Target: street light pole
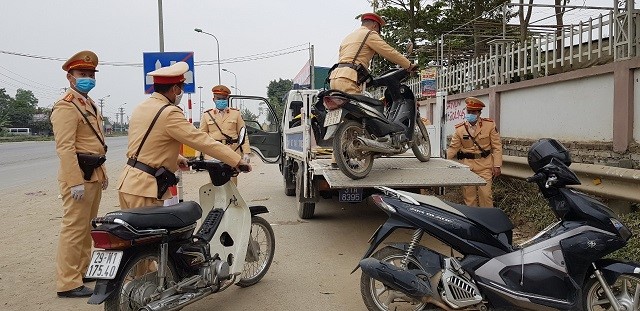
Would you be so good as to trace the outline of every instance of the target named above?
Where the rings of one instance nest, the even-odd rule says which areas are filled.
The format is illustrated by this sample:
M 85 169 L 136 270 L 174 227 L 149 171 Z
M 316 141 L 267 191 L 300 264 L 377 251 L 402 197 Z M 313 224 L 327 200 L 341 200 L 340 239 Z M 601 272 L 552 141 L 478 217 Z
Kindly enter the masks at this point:
M 234 83 L 235 87 L 233 88 L 237 89 L 237 77 L 235 73 L 227 69 L 223 68 L 222 70 L 226 72 L 230 73 L 234 75 Z
M 234 89 L 237 91 L 238 91 L 239 95 L 242 95 L 242 91 L 236 87 L 232 86 L 230 87 Z
M 216 41 L 217 47 L 217 57 L 218 73 L 219 79 L 218 84 L 221 84 L 221 76 L 220 57 L 220 53 L 219 42 L 216 36 L 210 33 L 206 32 L 201 29 L 197 28 L 195 28 L 194 31 L 212 36 Z

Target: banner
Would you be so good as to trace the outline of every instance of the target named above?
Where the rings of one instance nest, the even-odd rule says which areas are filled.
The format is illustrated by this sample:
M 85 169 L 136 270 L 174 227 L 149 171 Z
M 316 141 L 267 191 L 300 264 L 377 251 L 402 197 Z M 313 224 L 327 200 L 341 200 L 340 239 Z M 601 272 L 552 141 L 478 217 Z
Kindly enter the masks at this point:
M 421 82 L 421 93 L 422 97 L 435 97 L 437 89 L 436 81 L 437 73 L 437 67 L 428 67 L 420 72 Z

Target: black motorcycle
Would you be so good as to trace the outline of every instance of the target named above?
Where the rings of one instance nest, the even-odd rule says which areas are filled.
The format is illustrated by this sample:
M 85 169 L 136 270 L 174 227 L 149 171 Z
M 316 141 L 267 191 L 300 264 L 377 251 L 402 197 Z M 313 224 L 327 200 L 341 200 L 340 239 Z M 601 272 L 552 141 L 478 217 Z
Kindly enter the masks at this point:
M 528 241 L 518 246 L 512 244 L 512 223 L 499 208 L 475 208 L 443 201 L 433 196 L 426 196 L 380 187 L 384 194 L 373 196 L 374 202 L 389 215 L 389 219 L 370 238 L 370 246 L 358 266 L 362 269 L 361 293 L 368 310 L 422 310 L 431 306 L 447 310 L 487 310 L 491 308 L 514 310 L 639 310 L 640 298 L 640 264 L 602 258 L 625 245 L 632 234 L 609 208 L 586 195 L 565 187 L 580 184 L 577 177 L 568 167 L 571 163 L 569 152 L 557 140 L 545 139 L 534 144 L 529 151 L 528 162 L 536 174 L 527 180 L 536 183 L 559 220 Z M 383 248 L 371 255 L 381 242 L 398 228 L 415 230 L 411 242 L 394 244 Z M 418 244 L 425 232 L 451 247 L 452 253 L 446 256 Z
M 389 72 L 373 80 L 369 85 L 374 87 L 385 86 L 384 102 L 364 95 L 349 94 L 335 90 L 330 90 L 320 93 L 325 107 L 328 111 L 324 119 L 324 126 L 326 130 L 325 140 L 333 137 L 333 152 L 337 165 L 344 174 L 353 179 L 360 179 L 366 177 L 372 168 L 374 157 L 402 154 L 411 148 L 414 154 L 420 161 L 425 162 L 430 159 L 430 143 L 426 127 L 421 121 L 416 105 L 416 101 L 413 93 L 409 87 L 400 83 L 410 76 L 410 72 L 404 69 L 397 69 Z M 385 110 L 385 102 L 391 104 Z

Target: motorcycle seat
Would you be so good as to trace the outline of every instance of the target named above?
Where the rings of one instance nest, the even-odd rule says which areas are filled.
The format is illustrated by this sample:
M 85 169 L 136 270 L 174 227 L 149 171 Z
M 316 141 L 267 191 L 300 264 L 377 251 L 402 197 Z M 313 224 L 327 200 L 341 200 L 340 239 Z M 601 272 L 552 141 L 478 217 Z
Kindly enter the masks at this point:
M 507 215 L 499 208 L 488 208 L 472 207 L 464 205 L 448 202 L 446 203 L 463 214 L 469 219 L 484 227 L 493 233 L 498 234 L 509 231 L 513 229 L 513 225 Z
M 323 96 L 326 95 L 339 95 L 355 101 L 361 102 L 374 107 L 383 107 L 384 103 L 382 101 L 363 95 L 355 94 L 351 94 L 336 90 L 329 90 L 324 92 Z
M 188 201 L 169 206 L 158 206 L 134 208 L 122 210 L 106 214 L 105 218 L 115 218 L 120 219 L 137 229 L 172 229 L 183 228 L 196 222 L 202 215 L 202 209 L 198 203 L 192 201 Z

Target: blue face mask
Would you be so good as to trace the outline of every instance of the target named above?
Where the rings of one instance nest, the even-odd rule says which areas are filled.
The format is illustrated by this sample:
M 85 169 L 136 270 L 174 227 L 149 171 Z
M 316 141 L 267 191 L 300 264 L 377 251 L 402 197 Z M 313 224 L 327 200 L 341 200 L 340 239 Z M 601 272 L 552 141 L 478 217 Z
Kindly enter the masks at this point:
M 465 117 L 468 122 L 473 123 L 477 121 L 478 117 L 476 114 L 471 114 L 467 113 Z
M 81 92 L 83 93 L 87 93 L 95 87 L 96 83 L 95 79 L 91 78 L 76 78 L 76 89 Z
M 223 110 L 227 108 L 228 106 L 228 100 L 224 99 L 217 99 L 219 100 L 215 100 L 216 108 L 219 110 Z

